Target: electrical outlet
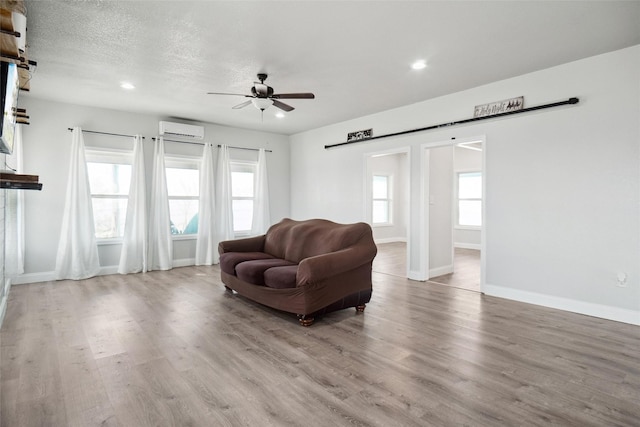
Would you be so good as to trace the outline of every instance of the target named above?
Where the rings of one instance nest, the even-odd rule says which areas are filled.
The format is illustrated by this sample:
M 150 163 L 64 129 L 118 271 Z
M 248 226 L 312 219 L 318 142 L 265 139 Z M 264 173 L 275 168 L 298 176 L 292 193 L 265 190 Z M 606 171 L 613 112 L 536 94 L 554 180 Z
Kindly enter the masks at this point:
M 617 286 L 620 287 L 626 287 L 627 285 L 627 277 L 626 273 L 622 272 L 619 272 L 617 275 Z

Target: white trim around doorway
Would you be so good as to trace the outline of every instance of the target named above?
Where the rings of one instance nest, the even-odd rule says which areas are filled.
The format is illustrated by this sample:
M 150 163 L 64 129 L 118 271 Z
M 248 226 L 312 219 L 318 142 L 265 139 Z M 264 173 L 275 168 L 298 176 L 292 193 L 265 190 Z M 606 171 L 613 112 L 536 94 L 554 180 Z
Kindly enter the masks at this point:
M 419 218 L 418 222 L 420 230 L 415 235 L 419 236 L 420 259 L 418 271 L 414 271 L 409 277 L 410 279 L 424 281 L 428 280 L 430 275 L 429 260 L 429 209 L 427 195 L 429 168 L 429 150 L 434 148 L 458 145 L 462 143 L 481 142 L 483 146 L 482 155 L 482 162 L 483 178 L 482 182 L 483 190 L 483 199 L 486 200 L 487 190 L 486 155 L 487 151 L 486 138 L 485 134 L 479 136 L 457 139 L 444 140 L 421 144 L 420 147 L 420 159 L 421 163 L 420 172 L 420 185 Z M 486 226 L 486 203 L 482 203 L 482 209 L 483 225 L 481 229 L 481 241 L 480 245 L 481 255 L 481 268 L 480 291 L 483 292 L 486 282 L 486 260 L 487 256 L 486 245 L 486 237 L 487 233 Z M 410 237 L 415 234 L 410 234 Z

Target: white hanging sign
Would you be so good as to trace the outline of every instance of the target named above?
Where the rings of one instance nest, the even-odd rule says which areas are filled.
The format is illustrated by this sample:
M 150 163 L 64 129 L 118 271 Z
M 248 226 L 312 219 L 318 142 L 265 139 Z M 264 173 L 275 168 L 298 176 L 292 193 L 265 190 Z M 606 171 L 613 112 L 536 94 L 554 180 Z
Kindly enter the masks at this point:
M 490 116 L 502 113 L 514 111 L 521 110 L 523 109 L 524 101 L 524 96 L 518 97 L 491 103 L 475 106 L 474 113 L 474 118 L 479 117 Z
M 351 141 L 368 139 L 372 137 L 372 129 L 368 129 L 366 130 L 362 130 L 348 133 L 348 136 L 347 141 Z

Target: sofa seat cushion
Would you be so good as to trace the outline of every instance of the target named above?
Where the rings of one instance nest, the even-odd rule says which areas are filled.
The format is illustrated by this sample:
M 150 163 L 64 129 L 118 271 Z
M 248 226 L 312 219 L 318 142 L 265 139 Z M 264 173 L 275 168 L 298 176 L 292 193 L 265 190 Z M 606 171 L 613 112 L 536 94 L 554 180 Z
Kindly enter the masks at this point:
M 264 276 L 264 282 L 265 286 L 276 289 L 295 288 L 297 283 L 296 281 L 298 268 L 297 264 L 293 265 L 273 267 L 265 271 Z
M 247 261 L 251 260 L 272 259 L 276 258 L 266 253 L 260 252 L 228 252 L 220 255 L 220 266 L 221 270 L 228 274 L 236 275 L 236 266 L 241 263 Z
M 265 286 L 264 273 L 268 270 L 274 267 L 289 266 L 294 266 L 297 264 L 281 259 L 275 259 L 262 259 L 246 261 L 240 263 L 235 266 L 236 276 L 241 280 L 256 285 Z

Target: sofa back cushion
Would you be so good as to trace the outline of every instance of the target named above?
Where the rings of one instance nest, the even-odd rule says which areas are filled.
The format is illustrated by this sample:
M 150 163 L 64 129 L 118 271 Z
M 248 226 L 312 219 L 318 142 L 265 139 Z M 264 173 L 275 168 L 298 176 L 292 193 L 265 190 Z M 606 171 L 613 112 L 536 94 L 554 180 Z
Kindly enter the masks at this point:
M 327 220 L 315 219 L 299 221 L 286 218 L 271 227 L 266 233 L 264 251 L 277 258 L 281 258 L 291 262 L 298 263 L 306 258 L 337 251 L 361 243 L 373 242 L 370 226 L 364 223 L 346 224 L 339 224 Z

